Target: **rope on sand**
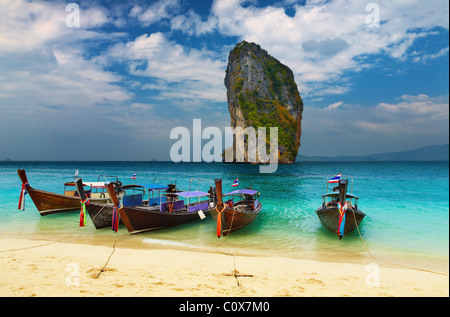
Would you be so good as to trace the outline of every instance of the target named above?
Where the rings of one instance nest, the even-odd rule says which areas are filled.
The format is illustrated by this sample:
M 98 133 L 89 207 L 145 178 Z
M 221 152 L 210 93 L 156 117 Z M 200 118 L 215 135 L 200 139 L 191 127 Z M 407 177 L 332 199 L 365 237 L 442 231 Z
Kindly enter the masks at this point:
M 113 245 L 113 249 L 110 255 L 105 264 L 96 276 L 95 279 L 98 279 L 101 273 L 104 272 L 111 258 L 115 251 L 115 248 L 118 236 L 117 238 L 117 235 L 115 241 Z
M 238 274 L 239 272 L 236 268 L 236 255 L 232 253 L 225 252 L 218 249 L 215 250 L 218 252 L 226 255 L 233 256 L 234 265 L 234 269 L 231 275 L 230 274 L 226 274 L 224 275 L 230 276 L 234 276 L 236 280 L 237 286 L 239 287 L 240 285 L 238 277 L 253 277 L 253 275 L 251 274 Z M 221 242 L 220 246 L 219 247 L 223 245 L 227 239 L 231 232 L 229 232 L 224 238 Z M 232 227 L 232 225 L 234 220 L 235 212 L 236 212 L 234 208 L 233 209 L 233 216 L 230 224 L 229 231 Z
M 26 247 L 18 248 L 16 249 L 0 250 L 0 253 L 8 252 L 25 250 L 30 249 L 47 246 L 61 241 L 73 235 L 74 234 L 69 234 L 71 235 L 64 236 L 63 238 L 46 243 L 38 245 Z

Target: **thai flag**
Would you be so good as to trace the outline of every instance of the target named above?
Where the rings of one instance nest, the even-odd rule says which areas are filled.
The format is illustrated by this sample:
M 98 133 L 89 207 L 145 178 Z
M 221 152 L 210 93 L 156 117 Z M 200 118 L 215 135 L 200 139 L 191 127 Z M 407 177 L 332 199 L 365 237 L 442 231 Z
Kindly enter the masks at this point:
M 136 179 L 136 174 L 135 172 L 131 178 L 132 179 Z
M 231 186 L 232 187 L 237 187 L 238 185 L 238 179 L 237 177 Z
M 339 174 L 329 179 L 328 183 L 338 183 L 341 178 L 341 173 L 339 173 Z

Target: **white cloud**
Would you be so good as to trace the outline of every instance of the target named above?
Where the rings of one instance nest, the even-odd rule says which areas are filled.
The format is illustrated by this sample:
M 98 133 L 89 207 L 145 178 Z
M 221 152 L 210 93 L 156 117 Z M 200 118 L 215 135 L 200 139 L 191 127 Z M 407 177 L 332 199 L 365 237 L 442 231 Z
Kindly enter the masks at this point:
M 32 151 L 29 156 L 22 156 L 22 159 L 32 158 L 51 159 L 56 149 L 69 154 L 72 148 L 80 148 L 80 144 L 88 144 L 99 140 L 97 136 L 102 129 L 109 129 L 110 118 L 118 114 L 118 105 L 122 105 L 133 98 L 133 94 L 125 90 L 120 84 L 123 78 L 111 71 L 107 71 L 88 56 L 93 54 L 88 49 L 93 40 L 100 41 L 117 39 L 117 34 L 106 34 L 94 29 L 109 23 L 105 9 L 96 7 L 80 6 L 80 28 L 70 28 L 66 26 L 66 18 L 69 13 L 64 2 L 30 1 L 15 0 L 11 1 L 0 0 L 0 125 L 4 134 L 14 135 L 14 140 L 20 140 L 20 147 L 2 139 L 1 147 L 11 144 L 11 151 L 17 154 Z M 62 158 L 57 155 L 54 159 Z
M 448 2 L 443 0 L 430 2 L 418 1 L 377 1 L 381 22 L 380 27 L 369 27 L 366 23 L 366 19 L 370 12 L 366 12 L 366 3 L 358 0 L 308 1 L 303 5 L 294 5 L 295 17 L 288 16 L 282 8 L 277 6 L 257 7 L 239 0 L 216 0 L 211 10 L 218 20 L 218 29 L 224 34 L 236 36 L 248 41 L 253 41 L 261 45 L 272 55 L 291 68 L 295 74 L 298 85 L 304 87 L 303 95 L 312 94 L 317 95 L 323 93 L 316 89 L 314 83 L 321 82 L 331 85 L 347 71 L 359 71 L 370 66 L 363 57 L 370 55 L 384 53 L 396 59 L 408 59 L 408 50 L 417 38 L 433 33 L 433 28 L 438 27 L 448 29 Z M 448 54 L 447 48 L 438 55 Z
M 333 110 L 339 108 L 343 103 L 344 102 L 341 101 L 331 104 L 325 108 L 323 109 L 328 110 Z
M 161 0 L 154 2 L 145 8 L 144 8 L 139 5 L 134 5 L 130 12 L 130 17 L 137 18 L 144 26 L 148 26 L 155 23 L 168 18 L 172 17 L 174 13 L 178 12 L 180 5 L 180 0 Z
M 111 72 L 103 70 L 101 66 L 84 56 L 87 50 L 88 42 L 94 40 L 109 40 L 117 38 L 117 34 L 107 34 L 93 30 L 108 23 L 108 19 L 106 9 L 94 6 L 80 6 L 80 27 L 67 27 L 66 18 L 71 12 L 66 11 L 66 4 L 62 2 L 32 1 L 16 0 L 11 1 L 3 0 L 0 3 L 0 67 L 2 75 L 0 79 L 0 107 L 33 113 L 40 107 L 55 106 L 68 109 L 75 107 L 89 107 L 98 104 L 121 102 L 131 99 L 131 95 L 118 85 L 122 78 Z
M 412 118 L 417 122 L 429 125 L 432 120 L 448 120 L 449 116 L 449 103 L 441 102 L 424 94 L 420 94 L 416 96 L 408 95 L 401 96 L 401 100 L 398 104 L 384 103 L 377 104 L 377 109 L 390 116 L 398 118 L 398 121 Z
M 173 17 L 171 20 L 171 26 L 172 30 L 178 30 L 188 34 L 189 35 L 193 35 L 200 36 L 211 32 L 216 29 L 217 25 L 217 18 L 211 14 L 206 20 L 203 20 L 201 16 L 192 10 L 189 10 L 187 13 Z
M 318 100 L 321 96 L 348 93 L 352 83 L 344 76 L 347 71 L 359 71 L 371 66 L 371 56 L 382 54 L 398 59 L 424 63 L 448 54 L 448 43 L 432 52 L 424 48 L 410 49 L 416 40 L 436 33 L 436 26 L 448 30 L 448 1 L 379 1 L 381 26 L 372 29 L 365 24 L 367 13 L 363 1 L 353 0 L 307 1 L 301 6 L 293 0 L 280 1 L 262 8 L 257 1 L 229 0 L 214 0 L 210 16 L 203 16 L 191 9 L 183 12 L 186 2 L 178 0 L 161 0 L 137 4 L 114 3 L 110 8 L 102 7 L 100 2 L 80 4 L 80 28 L 66 27 L 66 1 L 0 0 L 0 118 L 2 130 L 19 135 L 31 130 L 35 140 L 68 137 L 66 129 L 95 127 L 119 138 L 124 130 L 144 135 L 157 135 L 162 139 L 167 130 L 167 121 L 162 120 L 161 100 L 167 101 L 167 105 L 195 111 L 214 117 L 211 103 L 227 101 L 223 81 L 229 48 L 225 46 L 214 52 L 209 44 L 194 48 L 180 44 L 196 42 L 192 37 L 219 36 L 218 45 L 227 36 L 256 42 L 293 70 L 302 96 Z M 333 138 L 333 146 L 339 144 L 339 136 L 354 137 L 355 144 L 386 142 L 391 144 L 405 142 L 448 139 L 448 98 L 433 98 L 423 94 L 401 96 L 397 102 L 385 102 L 368 108 L 339 101 L 320 109 L 305 108 L 302 147 L 307 146 L 308 135 L 314 134 L 314 138 Z M 131 27 L 138 24 L 146 34 L 134 34 L 125 41 L 122 37 L 130 34 L 108 33 L 109 27 Z M 175 40 L 181 31 L 190 37 L 186 40 Z M 334 135 L 324 135 L 324 125 L 333 129 Z M 128 74 L 113 70 L 118 65 L 126 67 Z M 137 98 L 130 90 L 144 93 Z M 173 120 L 180 126 L 183 117 Z M 289 16 L 282 5 L 289 5 Z M 148 90 L 150 97 L 143 97 Z M 330 144 L 322 141 L 315 144 Z
M 415 52 L 411 53 L 411 56 L 416 56 L 412 58 L 414 62 L 426 62 L 426 61 L 435 59 L 445 55 L 448 55 L 449 53 L 449 47 L 447 46 L 448 47 L 444 48 L 441 49 L 437 52 L 433 54 L 421 53 L 414 51 Z
M 155 79 L 156 83 L 147 86 L 148 88 L 161 90 L 160 96 L 187 99 L 203 99 L 215 102 L 226 101 L 226 97 L 223 79 L 226 66 L 225 60 L 221 60 L 221 56 L 209 51 L 194 49 L 187 49 L 181 45 L 167 39 L 163 33 L 158 32 L 151 34 L 144 34 L 129 42 L 116 44 L 108 50 L 107 56 L 113 59 L 128 63 L 130 74 Z
M 0 94 L 5 95 L 0 100 L 0 108 L 8 108 L 13 112 L 25 111 L 30 112 L 39 112 L 39 107 L 46 106 L 56 106 L 67 109 L 89 109 L 96 105 L 119 103 L 131 99 L 132 95 L 121 88 L 118 84 L 122 79 L 116 74 L 102 70 L 100 67 L 81 57 L 77 51 L 63 50 L 35 51 L 20 55 L 16 57 L 8 55 L 11 67 L 3 65 L 2 69 L 4 77 L 0 78 Z M 31 60 L 46 61 L 45 63 L 31 63 L 21 66 L 17 66 L 27 58 Z
M 2 0 L 0 3 L 0 54 L 3 52 L 23 52 L 50 46 L 58 46 L 89 39 L 110 38 L 111 36 L 91 30 L 109 23 L 107 15 L 106 9 L 94 6 L 80 8 L 80 27 L 68 27 L 66 24 L 66 17 L 72 13 L 66 11 L 66 3 L 62 2 L 33 1 L 31 2 L 22 0 Z
M 108 23 L 106 10 L 98 7 L 80 7 L 80 28 L 71 28 L 66 26 L 66 16 L 71 13 L 66 11 L 66 4 L 62 2 L 35 1 L 31 2 L 20 0 L 1 0 L 0 5 L 0 66 L 2 75 L 0 79 L 0 107 L 7 107 L 17 109 L 36 106 L 81 107 L 87 107 L 99 104 L 122 102 L 130 99 L 132 95 L 118 85 L 121 80 L 119 76 L 109 71 L 103 70 L 101 66 L 85 57 L 89 40 L 104 40 L 117 38 L 116 34 L 105 34 L 91 29 Z
M 299 152 L 305 151 L 310 153 L 315 144 L 327 144 L 330 155 L 347 155 L 372 154 L 376 152 L 387 152 L 415 148 L 432 144 L 444 144 L 449 142 L 449 95 L 433 98 L 425 94 L 405 95 L 398 98 L 398 103 L 381 103 L 369 107 L 357 105 L 346 104 L 343 108 L 340 101 L 322 109 L 306 107 L 302 116 L 306 119 L 302 123 L 302 147 Z

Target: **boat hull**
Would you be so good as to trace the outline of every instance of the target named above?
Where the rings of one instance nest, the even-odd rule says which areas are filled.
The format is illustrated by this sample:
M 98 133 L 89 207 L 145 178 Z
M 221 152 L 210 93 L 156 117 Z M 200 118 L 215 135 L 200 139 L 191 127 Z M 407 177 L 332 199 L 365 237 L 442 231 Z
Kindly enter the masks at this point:
M 57 213 L 65 212 L 80 209 L 81 205 L 80 196 L 67 195 L 55 193 L 33 188 L 29 185 L 25 170 L 19 168 L 18 174 L 27 193 L 30 197 L 35 205 L 41 216 Z M 95 198 L 91 200 L 93 201 L 103 203 L 110 201 L 109 198 Z
M 220 214 L 221 218 L 222 230 L 222 235 L 225 236 L 246 226 L 253 222 L 257 217 L 262 207 L 261 203 L 259 201 L 256 210 L 244 211 L 246 212 L 241 212 L 234 208 L 227 208 Z M 217 222 L 219 214 L 216 209 L 212 209 L 210 213 L 213 218 Z
M 81 202 L 79 197 L 66 195 L 50 192 L 45 191 L 27 187 L 27 193 L 30 197 L 38 210 L 41 216 L 57 213 L 65 212 L 69 211 L 78 210 L 81 208 Z M 108 199 L 95 199 L 89 201 L 99 203 L 99 205 L 104 206 L 106 202 L 110 202 Z M 110 212 L 112 216 L 112 207 L 110 207 Z
M 339 212 L 338 208 L 334 207 L 326 207 L 322 206 L 316 210 L 317 215 L 323 226 L 331 232 L 337 233 L 339 221 Z M 365 216 L 363 212 L 356 208 L 356 212 L 354 205 L 346 211 L 346 217 L 343 235 L 347 234 L 355 230 L 357 226 L 359 226 Z
M 90 203 L 86 205 L 86 209 L 96 229 L 108 228 L 112 228 L 113 205 L 109 203 L 90 202 Z M 123 223 L 119 216 L 119 224 Z
M 175 211 L 171 213 L 167 212 L 160 212 L 160 206 L 156 206 L 155 208 L 147 207 L 123 207 L 118 210 L 120 217 L 130 234 L 134 234 L 147 231 L 165 228 L 179 225 L 199 220 L 201 219 L 197 212 L 179 212 Z M 210 209 L 202 211 L 206 215 L 210 213 Z
M 80 209 L 80 198 L 45 191 L 34 189 L 30 187 L 27 187 L 27 193 L 30 197 L 35 205 L 41 216 L 51 214 L 64 212 L 73 210 Z

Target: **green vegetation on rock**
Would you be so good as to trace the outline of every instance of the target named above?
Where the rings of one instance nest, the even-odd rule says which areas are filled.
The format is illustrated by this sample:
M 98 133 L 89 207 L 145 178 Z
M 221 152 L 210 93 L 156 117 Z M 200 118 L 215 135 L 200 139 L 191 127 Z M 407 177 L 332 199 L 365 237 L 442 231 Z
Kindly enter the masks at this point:
M 296 85 L 292 71 L 286 66 L 271 56 L 257 44 L 245 42 L 240 43 L 230 52 L 228 66 L 225 80 L 232 127 L 240 126 L 244 128 L 250 126 L 256 128 L 265 126 L 268 132 L 271 127 L 278 127 L 279 161 L 283 163 L 291 163 L 295 161 L 300 143 L 301 129 L 301 119 L 303 108 L 303 104 Z

